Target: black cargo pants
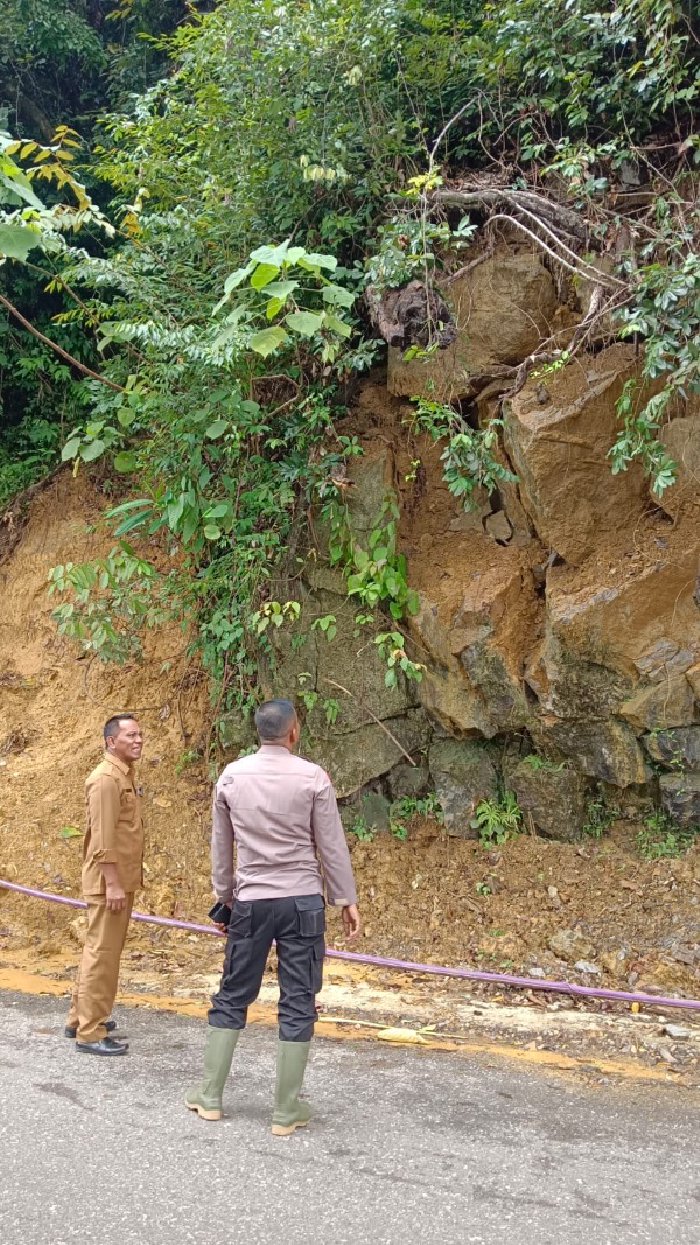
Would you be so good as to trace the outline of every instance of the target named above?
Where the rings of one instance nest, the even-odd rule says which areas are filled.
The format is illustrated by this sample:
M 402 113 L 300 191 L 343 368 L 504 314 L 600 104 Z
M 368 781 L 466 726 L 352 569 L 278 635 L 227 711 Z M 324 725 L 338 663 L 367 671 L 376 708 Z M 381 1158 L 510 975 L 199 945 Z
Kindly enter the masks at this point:
M 276 942 L 280 994 L 278 1014 L 280 1040 L 306 1042 L 313 1036 L 316 1017 L 315 995 L 321 990 L 324 953 L 325 907 L 321 894 L 294 897 L 234 902 L 226 947 L 223 974 L 218 992 L 213 996 L 208 1018 L 212 1028 L 243 1029 L 246 1023 L 247 1008 L 258 996 L 272 940 Z

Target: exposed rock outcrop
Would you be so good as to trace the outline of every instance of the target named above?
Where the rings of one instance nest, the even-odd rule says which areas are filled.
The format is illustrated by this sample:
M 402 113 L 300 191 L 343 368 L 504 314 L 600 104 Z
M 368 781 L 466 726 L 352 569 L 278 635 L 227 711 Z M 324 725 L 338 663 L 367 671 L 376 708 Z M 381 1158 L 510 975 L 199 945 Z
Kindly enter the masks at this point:
M 425 359 L 416 358 L 406 362 L 400 349 L 389 348 L 388 387 L 392 394 L 410 397 L 423 393 L 450 401 L 470 393 L 472 378 L 504 365 L 516 365 L 531 353 L 551 330 L 557 305 L 554 282 L 538 254 L 526 248 L 510 248 L 504 245 L 492 252 L 474 256 L 476 263 L 467 262 L 464 277 L 442 283 L 441 292 L 450 306 L 457 332 L 455 342 Z
M 616 404 L 626 383 L 639 369 L 634 346 L 614 345 L 596 355 L 571 365 L 539 381 L 533 379 L 513 400 L 505 404 L 505 440 L 518 480 L 520 498 L 532 523 L 544 545 L 571 565 L 581 565 L 593 552 L 605 534 L 619 532 L 621 514 L 631 526 L 643 513 L 648 501 L 648 488 L 640 466 L 636 465 L 614 477 L 611 473 L 609 451 L 616 437 L 617 423 Z
M 615 343 L 531 378 L 513 398 L 502 400 L 513 372 L 571 312 L 558 304 L 553 280 L 538 254 L 502 243 L 492 254 L 473 255 L 462 276 L 442 286 L 456 325 L 456 341 L 426 358 L 407 361 L 391 348 L 387 390 L 374 379 L 362 387 L 348 426 L 363 444 L 364 457 L 351 459 L 341 485 L 355 539 L 365 549 L 372 531 L 384 527 L 386 548 L 404 553 L 420 608 L 402 623 L 411 657 L 423 666 L 422 681 L 386 686 L 386 670 L 375 641 L 387 620 L 359 623 L 341 576 L 321 560 L 309 563 L 294 591 L 304 606 L 304 638 L 282 648 L 268 686 L 278 694 L 302 696 L 309 747 L 334 773 L 340 793 L 357 807 L 364 787 L 379 801 L 436 790 L 451 834 L 472 835 L 477 804 L 512 789 L 531 828 L 551 837 L 577 838 L 598 784 L 627 793 L 627 806 L 654 797 L 684 826 L 698 816 L 700 757 L 700 489 L 700 407 L 677 409 L 662 438 L 679 463 L 678 482 L 658 503 L 638 465 L 613 477 L 608 454 L 619 430 L 616 405 L 628 380 L 641 378 L 641 355 L 634 345 Z M 475 428 L 501 414 L 505 426 L 499 461 L 518 477 L 489 493 L 476 489 L 467 511 L 449 491 L 442 476 L 444 447 L 413 427 L 412 406 L 398 397 L 420 394 L 461 403 L 460 417 Z M 330 616 L 336 633 L 330 644 L 318 622 Z

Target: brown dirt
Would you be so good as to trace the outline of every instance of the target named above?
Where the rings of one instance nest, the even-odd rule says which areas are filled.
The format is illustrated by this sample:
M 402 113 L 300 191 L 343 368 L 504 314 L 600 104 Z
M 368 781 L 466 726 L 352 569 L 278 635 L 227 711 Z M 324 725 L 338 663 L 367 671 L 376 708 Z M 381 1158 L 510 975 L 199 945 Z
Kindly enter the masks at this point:
M 66 894 L 79 894 L 80 838 L 62 838 L 65 826 L 83 826 L 83 779 L 100 755 L 100 726 L 106 715 L 120 706 L 138 712 L 147 734 L 142 774 L 147 830 L 147 884 L 138 906 L 149 911 L 201 921 L 209 907 L 208 826 L 210 780 L 201 765 L 183 765 L 185 751 L 205 741 L 209 706 L 201 674 L 187 662 L 182 633 L 166 628 L 153 636 L 145 664 L 116 669 L 83 660 L 55 635 L 46 590 L 47 570 L 57 562 L 87 558 L 106 548 L 105 536 L 84 526 L 98 521 L 103 501 L 87 481 L 63 475 L 34 501 L 23 539 L 0 569 L 4 606 L 0 630 L 0 876 Z M 384 834 L 371 843 L 351 842 L 366 927 L 359 951 L 401 958 L 509 970 L 544 969 L 547 975 L 616 986 L 700 995 L 700 849 L 679 860 L 644 863 L 634 847 L 635 826 L 619 826 L 601 841 L 575 846 L 524 836 L 491 854 L 473 842 L 450 839 L 433 823 L 417 821 L 405 843 Z M 80 920 L 74 913 L 0 892 L 0 949 L 5 960 L 22 954 L 38 967 L 58 954 L 77 960 Z M 131 936 L 126 966 L 147 965 L 164 986 L 177 990 L 177 977 L 215 971 L 221 958 L 218 943 L 203 948 L 201 939 L 138 928 Z M 549 942 L 561 930 L 578 931 L 576 960 L 589 959 L 600 966 L 603 976 L 590 978 L 556 955 Z M 342 946 L 336 913 L 331 915 L 329 943 Z

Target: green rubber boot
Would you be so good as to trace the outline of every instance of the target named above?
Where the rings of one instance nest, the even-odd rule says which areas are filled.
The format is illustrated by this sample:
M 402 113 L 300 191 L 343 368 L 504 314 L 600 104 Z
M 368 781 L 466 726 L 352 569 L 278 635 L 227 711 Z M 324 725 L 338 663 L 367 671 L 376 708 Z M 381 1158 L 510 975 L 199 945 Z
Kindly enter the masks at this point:
M 298 1128 L 305 1127 L 310 1117 L 310 1109 L 308 1103 L 301 1101 L 298 1096 L 302 1086 L 311 1043 L 307 1042 L 287 1042 L 279 1040 L 278 1046 L 275 1100 L 272 1127 L 272 1134 L 276 1136 L 289 1136 Z
M 190 1092 L 184 1101 L 187 1108 L 196 1112 L 203 1120 L 216 1121 L 222 1118 L 222 1101 L 223 1091 L 230 1069 L 234 1052 L 239 1036 L 240 1030 L 209 1027 L 208 1038 L 204 1055 L 203 1079 L 199 1087 Z

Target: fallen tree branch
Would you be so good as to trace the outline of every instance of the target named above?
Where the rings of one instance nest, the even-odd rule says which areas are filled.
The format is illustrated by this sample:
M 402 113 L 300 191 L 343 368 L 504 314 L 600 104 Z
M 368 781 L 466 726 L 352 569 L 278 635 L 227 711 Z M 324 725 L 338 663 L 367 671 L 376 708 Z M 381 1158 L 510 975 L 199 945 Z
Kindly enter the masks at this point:
M 591 270 L 595 277 L 591 278 L 591 272 L 587 272 L 583 266 L 573 265 L 557 253 L 522 222 L 515 217 L 502 213 L 490 217 L 490 222 L 503 221 L 518 229 L 523 233 L 538 247 L 573 274 L 588 280 L 594 279 L 601 283 L 615 288 L 624 287 L 624 283 L 596 269 Z
M 333 680 L 326 677 L 324 682 L 338 690 L 355 701 L 373 720 L 385 733 L 400 751 L 404 757 L 411 765 L 415 767 L 416 763 L 402 745 L 393 733 L 389 729 L 360 698 L 353 694 L 349 690 Z
M 125 392 L 124 387 L 97 373 L 82 363 L 34 326 L 4 295 L 0 294 L 0 304 L 8 310 L 26 330 L 51 349 L 72 366 L 87 376 L 118 392 Z
M 445 287 L 467 275 L 467 274 L 493 255 L 493 245 L 488 245 L 481 254 L 464 265 L 454 272 L 440 278 L 440 286 Z
M 505 203 L 522 205 L 553 225 L 558 226 L 572 237 L 585 244 L 589 241 L 587 224 L 576 211 L 553 200 L 530 191 L 513 190 L 505 188 L 489 188 L 462 190 L 455 188 L 443 187 L 434 191 L 431 197 L 432 201 L 447 207 L 452 206 L 466 210 L 473 209 L 496 208 Z
M 612 276 L 612 274 L 603 273 L 593 265 L 579 256 L 543 221 L 538 216 L 521 205 L 517 205 L 517 210 L 522 213 L 540 229 L 548 235 L 556 245 L 566 252 L 567 256 L 576 263 L 578 272 L 584 277 L 588 271 L 588 279 L 599 284 L 602 277 L 611 283 L 626 289 L 626 283 L 620 279 Z

